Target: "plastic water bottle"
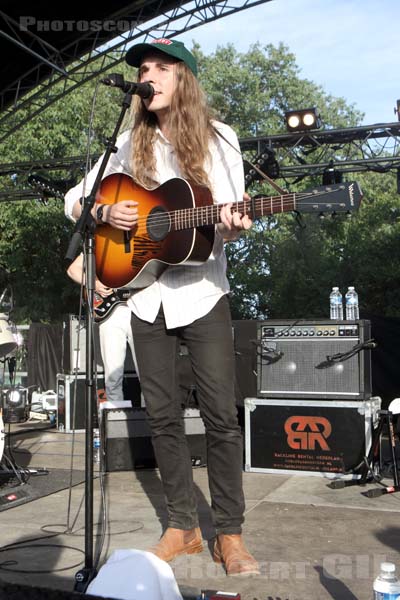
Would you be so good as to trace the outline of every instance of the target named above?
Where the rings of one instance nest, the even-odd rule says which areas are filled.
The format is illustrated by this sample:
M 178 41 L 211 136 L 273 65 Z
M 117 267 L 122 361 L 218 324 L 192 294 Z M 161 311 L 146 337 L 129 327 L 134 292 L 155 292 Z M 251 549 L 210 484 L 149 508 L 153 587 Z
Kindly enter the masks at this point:
M 383 562 L 380 567 L 381 569 L 379 576 L 374 581 L 373 586 L 374 600 L 400 600 L 400 582 L 394 573 L 396 568 L 393 563 Z
M 330 296 L 330 319 L 341 320 L 343 319 L 343 310 L 342 295 L 338 287 L 333 287 Z
M 100 453 L 101 447 L 100 434 L 99 429 L 94 429 L 93 432 L 93 463 L 95 464 L 99 464 L 100 462 Z
M 353 286 L 349 286 L 347 292 L 345 296 L 346 306 L 346 320 L 355 320 L 359 319 L 359 312 L 358 295 Z

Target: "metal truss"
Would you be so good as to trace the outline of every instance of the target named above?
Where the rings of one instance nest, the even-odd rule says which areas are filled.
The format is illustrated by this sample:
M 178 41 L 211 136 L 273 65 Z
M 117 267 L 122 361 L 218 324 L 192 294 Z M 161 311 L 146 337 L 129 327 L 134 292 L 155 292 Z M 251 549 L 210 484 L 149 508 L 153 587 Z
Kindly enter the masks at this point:
M 240 139 L 241 150 L 250 162 L 273 178 L 293 179 L 297 182 L 307 177 L 323 176 L 327 171 L 336 171 L 340 173 L 371 171 L 382 173 L 395 169 L 400 170 L 400 122 L 331 130 L 326 130 L 303 133 L 274 135 Z M 39 190 L 31 189 L 20 190 L 15 187 L 0 192 L 0 202 L 26 199 L 55 197 L 52 193 L 52 187 L 57 189 L 57 180 L 61 172 L 65 173 L 64 179 L 71 185 L 78 172 L 83 173 L 87 156 L 76 156 L 63 158 L 0 164 L 0 177 L 18 176 L 19 181 L 26 182 L 31 174 L 45 174 L 49 181 L 49 190 Z M 278 166 L 279 173 L 275 176 L 268 170 L 272 163 Z M 254 180 L 258 178 L 249 168 L 250 178 Z M 93 155 L 91 160 L 96 161 L 99 155 Z
M 276 161 L 279 169 L 279 176 L 285 179 L 294 178 L 299 181 L 306 177 L 320 176 L 327 172 L 333 170 L 342 173 L 373 171 L 381 173 L 400 168 L 400 122 L 380 124 L 341 129 L 313 131 L 241 139 L 241 149 L 247 156 L 251 156 L 251 162 L 260 168 L 265 167 L 268 172 L 268 165 Z
M 86 82 L 113 68 L 123 60 L 128 46 L 135 40 L 143 41 L 160 37 L 172 38 L 180 34 L 229 15 L 271 1 L 269 0 L 194 0 L 190 1 L 144 0 L 136 0 L 125 7 L 118 14 L 110 15 L 109 19 L 124 20 L 133 27 L 110 40 L 110 32 L 98 31 L 89 31 L 60 50 L 55 49 L 35 35 L 29 34 L 29 48 L 18 28 L 18 24 L 0 11 L 0 16 L 7 21 L 7 25 L 13 33 L 13 42 L 26 47 L 27 51 L 41 59 L 29 72 L 25 73 L 11 85 L 2 90 L 0 94 L 0 143 L 47 107 Z

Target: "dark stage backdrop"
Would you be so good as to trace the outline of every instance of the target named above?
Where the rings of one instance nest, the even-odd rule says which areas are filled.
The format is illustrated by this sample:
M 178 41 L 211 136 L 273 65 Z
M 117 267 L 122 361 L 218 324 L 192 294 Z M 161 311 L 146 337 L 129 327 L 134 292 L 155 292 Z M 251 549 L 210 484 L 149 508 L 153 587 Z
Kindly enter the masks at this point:
M 63 323 L 51 324 L 31 323 L 29 330 L 27 348 L 28 386 L 38 386 L 43 391 L 52 390 L 56 391 L 56 377 L 57 373 L 61 372 L 62 358 L 63 332 Z
M 389 403 L 395 398 L 400 397 L 400 318 L 386 318 L 373 315 L 368 315 L 365 317 L 371 321 L 371 334 L 379 346 L 371 351 L 372 365 L 372 383 L 373 395 L 382 397 L 382 409 L 387 409 Z
M 371 351 L 372 367 L 372 394 L 382 398 L 382 408 L 386 408 L 392 399 L 400 396 L 400 318 L 385 318 L 372 315 L 362 315 L 371 321 L 371 334 L 378 344 L 377 348 Z M 56 374 L 63 372 L 63 323 L 51 325 L 33 323 L 30 327 L 28 338 L 28 385 L 37 385 L 43 390 L 56 389 Z M 236 393 L 238 405 L 242 405 L 244 397 L 256 397 L 256 356 L 257 322 L 248 320 L 244 321 L 237 320 L 233 322 L 234 328 L 236 363 Z M 181 358 L 180 372 L 181 384 L 185 395 L 191 392 L 194 382 L 188 357 L 183 354 Z

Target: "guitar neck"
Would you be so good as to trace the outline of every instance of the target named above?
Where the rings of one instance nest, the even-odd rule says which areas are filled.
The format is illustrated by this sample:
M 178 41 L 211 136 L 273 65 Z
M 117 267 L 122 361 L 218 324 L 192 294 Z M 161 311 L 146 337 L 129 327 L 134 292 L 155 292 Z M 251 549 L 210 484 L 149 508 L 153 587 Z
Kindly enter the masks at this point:
M 296 210 L 296 193 L 292 193 L 283 195 L 267 197 L 258 197 L 233 203 L 232 208 L 232 212 L 238 212 L 242 214 L 248 214 L 253 220 L 265 216 L 292 211 Z M 190 229 L 210 225 L 221 223 L 220 212 L 222 204 L 210 205 L 176 210 L 169 213 L 171 220 L 171 229 L 176 230 Z

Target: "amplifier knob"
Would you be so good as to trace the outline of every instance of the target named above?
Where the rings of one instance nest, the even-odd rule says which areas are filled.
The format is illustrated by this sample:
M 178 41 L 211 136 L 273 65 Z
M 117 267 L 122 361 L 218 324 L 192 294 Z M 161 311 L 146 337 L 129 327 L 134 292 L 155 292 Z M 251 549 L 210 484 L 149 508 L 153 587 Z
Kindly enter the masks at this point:
M 309 334 L 308 330 L 304 330 L 303 333 L 304 336 L 308 336 L 308 332 Z
M 328 330 L 324 330 L 323 333 L 324 336 L 328 336 L 329 335 L 329 331 Z
M 317 336 L 322 336 L 322 331 L 320 330 L 317 331 Z
M 331 330 L 330 333 L 331 336 L 334 336 L 336 332 L 334 331 L 336 330 Z

